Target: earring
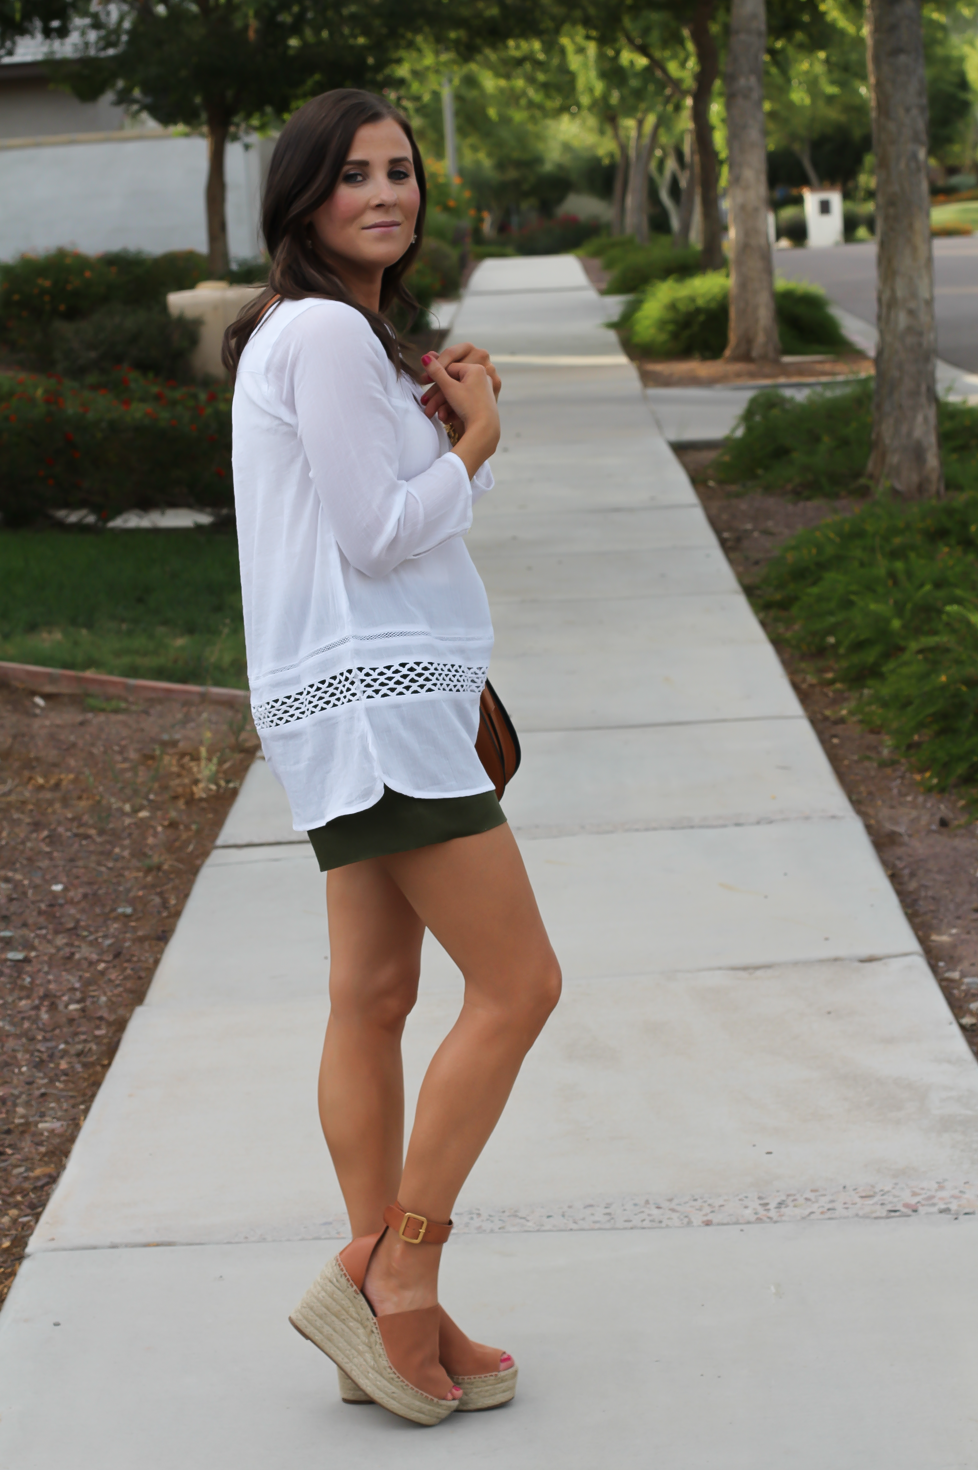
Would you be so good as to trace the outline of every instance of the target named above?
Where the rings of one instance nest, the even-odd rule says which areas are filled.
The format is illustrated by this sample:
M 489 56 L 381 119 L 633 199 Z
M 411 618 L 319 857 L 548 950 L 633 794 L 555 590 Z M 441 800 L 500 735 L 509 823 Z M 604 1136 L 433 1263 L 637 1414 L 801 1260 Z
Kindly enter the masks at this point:
M 416 242 L 417 238 L 417 233 L 415 232 L 412 236 L 412 244 Z

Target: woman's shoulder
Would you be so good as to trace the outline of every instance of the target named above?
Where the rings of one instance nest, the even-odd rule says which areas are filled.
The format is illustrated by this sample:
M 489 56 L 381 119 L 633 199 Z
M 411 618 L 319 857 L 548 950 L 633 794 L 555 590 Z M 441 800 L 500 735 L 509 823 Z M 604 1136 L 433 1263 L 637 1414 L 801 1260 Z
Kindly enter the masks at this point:
M 369 322 L 359 310 L 343 302 L 317 297 L 309 297 L 296 301 L 283 302 L 281 306 L 284 310 L 280 334 L 281 339 L 295 344 L 300 350 L 308 344 L 318 352 L 343 353 L 368 351 L 386 360 L 386 355 Z
M 387 357 L 369 323 L 359 310 L 342 302 L 320 297 L 306 297 L 295 300 L 282 300 L 273 307 L 253 333 L 242 355 L 242 367 L 247 371 L 277 375 L 297 368 L 312 354 L 318 362 L 364 360 L 365 356 L 386 364 Z

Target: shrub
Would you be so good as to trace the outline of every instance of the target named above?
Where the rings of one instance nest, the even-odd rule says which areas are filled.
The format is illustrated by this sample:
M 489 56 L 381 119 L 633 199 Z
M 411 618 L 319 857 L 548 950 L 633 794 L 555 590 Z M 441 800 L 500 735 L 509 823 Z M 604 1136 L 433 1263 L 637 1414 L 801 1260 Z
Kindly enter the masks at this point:
M 647 245 L 632 244 L 627 251 L 617 251 L 606 254 L 602 263 L 613 272 L 605 290 L 606 294 L 620 295 L 633 293 L 653 282 L 676 276 L 687 276 L 697 273 L 700 268 L 700 249 L 694 246 L 676 248 L 668 237 L 660 237 Z
M 830 657 L 833 677 L 861 691 L 855 709 L 864 720 L 885 729 L 893 745 L 922 769 L 924 782 L 938 788 L 956 782 L 978 785 L 978 496 L 972 492 L 948 500 L 906 506 L 874 501 L 851 516 L 829 520 L 792 538 L 768 567 L 760 587 L 763 601 L 787 640 L 802 651 Z
M 833 498 L 867 492 L 864 475 L 870 452 L 874 386 L 871 380 L 851 385 L 834 385 L 810 391 L 804 399 L 794 399 L 772 388 L 753 395 L 711 471 L 721 481 L 741 483 L 769 490 L 788 490 L 801 497 Z M 950 491 L 978 490 L 978 408 L 939 399 L 938 416 L 945 481 Z
M 200 323 L 184 317 L 173 317 L 157 308 L 108 305 L 79 320 L 53 322 L 51 330 L 51 349 L 52 365 L 58 374 L 68 379 L 103 377 L 119 364 L 166 379 L 190 377 L 190 356 L 199 339 Z
M 830 307 L 824 291 L 818 287 L 798 280 L 780 280 L 775 282 L 775 301 L 781 348 L 784 353 L 801 355 L 816 352 L 835 352 L 844 349 L 849 345 Z
M 233 504 L 231 474 L 230 391 L 182 387 L 119 371 L 112 389 L 82 386 L 51 376 L 0 377 L 0 512 L 6 525 L 25 525 L 52 510 L 90 511 L 104 520 L 125 510 L 177 505 L 230 511 Z
M 648 287 L 627 322 L 631 343 L 640 350 L 661 358 L 684 356 L 719 358 L 725 349 L 728 336 L 729 304 L 729 277 L 720 270 L 689 277 L 672 277 Z M 835 351 L 847 344 L 821 288 L 794 281 L 777 281 L 774 289 L 782 351 L 793 353 Z
M 519 253 L 513 246 L 502 245 L 493 242 L 486 242 L 472 246 L 470 253 L 473 260 L 480 260 L 492 258 L 518 257 Z
M 596 220 L 582 220 L 575 216 L 569 215 L 550 220 L 541 220 L 520 230 L 507 233 L 503 238 L 503 242 L 516 248 L 517 253 L 526 255 L 567 253 L 578 247 L 591 237 L 598 234 L 600 226 Z
M 931 222 L 930 233 L 932 237 L 971 236 L 974 232 L 973 227 L 962 221 Z
M 844 237 L 846 241 L 850 241 L 873 238 L 875 230 L 875 207 L 871 205 L 860 205 L 844 202 L 843 209 Z
M 227 277 L 230 284 L 236 285 L 266 284 L 269 271 L 269 261 L 267 257 L 254 257 L 248 259 L 238 260 L 228 272 Z
M 778 238 L 786 238 L 799 245 L 807 243 L 807 227 L 805 216 L 804 207 L 800 205 L 788 205 L 777 211 L 776 216 L 776 231 Z
M 430 307 L 434 299 L 455 296 L 459 292 L 461 277 L 457 252 L 452 246 L 437 238 L 424 238 L 419 254 L 406 280 L 406 284 L 424 309 Z
M 168 291 L 191 288 L 207 276 L 207 258 L 193 251 L 171 252 L 156 256 L 134 251 L 111 252 L 95 257 L 61 248 L 41 257 L 26 256 L 0 265 L 0 331 L 11 349 L 39 361 L 44 366 L 52 366 L 53 324 L 84 319 L 105 306 L 153 308 L 163 311 Z

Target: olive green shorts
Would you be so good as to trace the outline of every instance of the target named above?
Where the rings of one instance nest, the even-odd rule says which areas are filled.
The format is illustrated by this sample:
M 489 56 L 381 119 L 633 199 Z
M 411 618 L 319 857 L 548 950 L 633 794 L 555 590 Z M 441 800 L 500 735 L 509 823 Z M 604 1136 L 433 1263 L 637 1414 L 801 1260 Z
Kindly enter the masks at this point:
M 335 818 L 323 826 L 310 830 L 308 835 L 322 871 L 380 856 L 407 851 L 487 831 L 505 823 L 506 819 L 494 791 L 469 796 L 429 799 L 407 796 L 385 786 L 382 798 L 370 808 Z

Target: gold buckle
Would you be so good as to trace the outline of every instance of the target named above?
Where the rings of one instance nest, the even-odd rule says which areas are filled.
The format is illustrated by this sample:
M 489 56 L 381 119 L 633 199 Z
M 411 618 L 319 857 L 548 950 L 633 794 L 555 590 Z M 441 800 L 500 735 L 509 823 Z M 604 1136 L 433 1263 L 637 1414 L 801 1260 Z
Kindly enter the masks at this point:
M 421 1244 L 429 1223 L 427 1218 L 413 1212 L 405 1212 L 398 1231 L 398 1236 L 408 1244 Z M 405 1235 L 405 1227 L 410 1218 L 418 1220 L 421 1226 L 420 1233 L 415 1237 L 409 1237 Z

